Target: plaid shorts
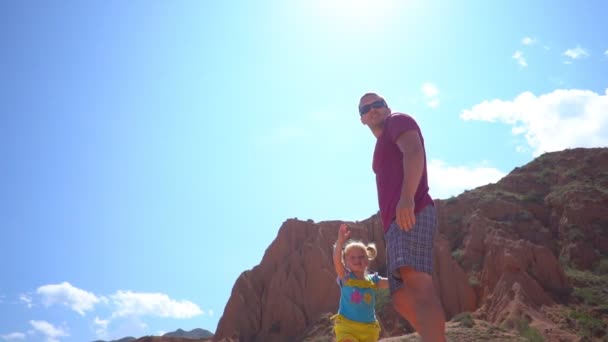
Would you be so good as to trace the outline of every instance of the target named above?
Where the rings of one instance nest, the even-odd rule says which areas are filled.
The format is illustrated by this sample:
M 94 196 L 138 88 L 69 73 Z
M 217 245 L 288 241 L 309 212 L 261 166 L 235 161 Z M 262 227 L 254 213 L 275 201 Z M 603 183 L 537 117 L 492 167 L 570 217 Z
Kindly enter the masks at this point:
M 411 267 L 417 271 L 432 274 L 433 268 L 433 239 L 437 226 L 437 215 L 436 208 L 432 205 L 427 205 L 424 209 L 415 215 L 416 220 L 414 227 L 409 231 L 405 231 L 400 229 L 396 221 L 393 221 L 385 235 L 385 239 L 387 252 L 387 263 L 390 292 L 393 293 L 403 286 L 403 281 L 400 276 L 399 272 L 399 268 L 406 266 Z

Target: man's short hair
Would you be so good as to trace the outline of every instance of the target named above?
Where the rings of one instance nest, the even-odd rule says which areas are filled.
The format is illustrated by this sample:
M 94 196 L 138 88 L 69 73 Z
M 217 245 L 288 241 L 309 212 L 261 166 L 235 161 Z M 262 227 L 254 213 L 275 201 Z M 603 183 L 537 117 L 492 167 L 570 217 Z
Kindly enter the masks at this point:
M 375 96 L 379 98 L 385 102 L 386 102 L 384 98 L 376 93 L 372 92 L 368 92 L 361 96 L 360 101 L 360 103 L 362 99 L 368 96 Z

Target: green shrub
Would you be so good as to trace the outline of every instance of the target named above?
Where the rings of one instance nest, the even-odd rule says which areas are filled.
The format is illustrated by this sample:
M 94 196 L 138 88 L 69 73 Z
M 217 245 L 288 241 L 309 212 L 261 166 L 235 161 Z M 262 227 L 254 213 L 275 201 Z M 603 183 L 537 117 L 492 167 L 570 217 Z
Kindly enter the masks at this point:
M 571 311 L 569 316 L 576 321 L 581 327 L 583 331 L 584 336 L 589 338 L 599 336 L 605 336 L 607 332 L 606 333 L 607 328 L 608 330 L 607 323 L 590 315 L 589 313 L 583 311 L 577 310 Z
M 564 272 L 575 288 L 583 288 L 596 289 L 595 291 L 601 296 L 607 297 L 608 295 L 602 294 L 602 288 L 608 288 L 608 275 L 600 275 L 595 272 L 590 271 L 586 270 L 579 270 L 573 267 L 565 267 Z M 608 304 L 608 298 L 606 300 Z
M 575 241 L 584 239 L 584 234 L 578 229 L 573 225 L 572 225 L 568 227 L 568 239 L 571 241 Z
M 455 261 L 459 263 L 459 265 L 462 260 L 464 252 L 463 249 L 459 248 L 459 249 L 454 250 L 451 254 Z
M 570 260 L 569 256 L 565 254 L 561 254 L 559 257 L 559 261 L 560 265 L 566 268 L 569 268 L 570 266 Z
M 601 275 L 608 275 L 608 258 L 602 258 L 596 268 L 596 272 Z
M 537 329 L 529 326 L 522 331 L 521 330 L 520 335 L 528 341 L 535 342 L 543 342 L 544 340 L 543 336 L 540 333 Z
M 574 297 L 578 298 L 580 300 L 587 305 L 593 304 L 598 302 L 598 297 L 593 290 L 593 289 L 585 287 L 578 287 L 574 289 Z
M 547 178 L 554 177 L 555 176 L 555 172 L 553 170 L 549 169 L 544 169 L 538 174 L 541 179 L 545 179 Z
M 475 324 L 470 312 L 462 312 L 452 317 L 452 321 L 460 323 L 460 325 L 468 328 L 472 328 Z
M 376 312 L 382 311 L 387 304 L 390 303 L 391 298 L 390 297 L 390 293 L 389 289 L 378 289 L 376 292 L 376 299 L 375 308 Z
M 519 331 L 520 335 L 528 341 L 535 342 L 543 342 L 544 338 L 536 328 L 530 326 L 528 320 L 523 318 L 515 322 L 516 328 Z
M 538 203 L 540 204 L 544 202 L 544 195 L 537 193 L 527 193 L 529 194 L 524 194 L 522 197 L 522 201 L 530 203 Z

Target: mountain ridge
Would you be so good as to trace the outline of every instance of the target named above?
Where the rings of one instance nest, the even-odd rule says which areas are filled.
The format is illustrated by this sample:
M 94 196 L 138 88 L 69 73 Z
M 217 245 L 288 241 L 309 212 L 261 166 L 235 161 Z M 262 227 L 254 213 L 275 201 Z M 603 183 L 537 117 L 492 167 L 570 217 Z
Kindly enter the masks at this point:
M 178 342 L 208 341 L 212 336 L 213 338 L 213 333 L 207 330 L 201 328 L 197 328 L 187 331 L 179 328 L 172 332 L 166 333 L 161 336 L 146 336 L 138 338 L 132 337 L 131 336 L 120 338 L 122 339 L 108 341 L 100 340 L 92 341 L 95 342 L 130 342 L 155 341 Z

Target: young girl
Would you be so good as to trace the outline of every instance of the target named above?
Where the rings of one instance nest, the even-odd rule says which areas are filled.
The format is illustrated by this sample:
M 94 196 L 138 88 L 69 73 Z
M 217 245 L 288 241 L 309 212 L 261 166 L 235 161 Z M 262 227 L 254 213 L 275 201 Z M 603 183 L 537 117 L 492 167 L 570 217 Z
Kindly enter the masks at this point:
M 374 243 L 366 245 L 359 241 L 349 241 L 345 244 L 346 239 L 351 235 L 345 223 L 339 227 L 338 239 L 334 247 L 333 259 L 338 278 L 338 283 L 341 289 L 341 295 L 338 313 L 334 316 L 335 320 L 334 330 L 337 342 L 357 342 L 378 341 L 380 332 L 380 326 L 376 318 L 375 313 L 376 289 L 381 288 L 388 288 L 388 279 L 374 274 L 369 274 L 367 269 L 370 260 L 376 259 L 377 251 Z

